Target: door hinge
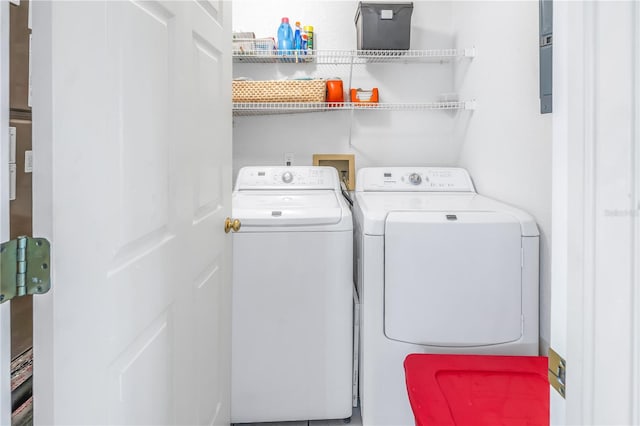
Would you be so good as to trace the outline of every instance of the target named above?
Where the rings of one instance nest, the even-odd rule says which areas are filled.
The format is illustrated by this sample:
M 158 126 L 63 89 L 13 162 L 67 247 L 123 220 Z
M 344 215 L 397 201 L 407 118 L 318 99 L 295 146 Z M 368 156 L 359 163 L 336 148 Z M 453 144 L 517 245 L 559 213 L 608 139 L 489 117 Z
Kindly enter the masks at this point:
M 34 238 L 22 236 L 16 239 L 5 242 L 0 245 L 0 304 L 14 298 L 31 294 L 42 294 L 48 292 L 50 288 L 50 242 L 43 238 Z
M 565 399 L 566 371 L 566 361 L 556 352 L 551 348 L 549 348 L 549 356 L 548 375 L 549 381 L 552 387 Z

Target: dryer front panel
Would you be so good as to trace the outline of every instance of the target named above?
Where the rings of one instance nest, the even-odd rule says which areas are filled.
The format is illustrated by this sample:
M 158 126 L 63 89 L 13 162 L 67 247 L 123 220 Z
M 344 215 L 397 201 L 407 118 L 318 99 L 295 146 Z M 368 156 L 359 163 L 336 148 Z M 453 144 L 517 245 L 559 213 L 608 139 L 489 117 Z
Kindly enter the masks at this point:
M 385 335 L 391 339 L 417 344 L 440 346 L 480 346 L 512 342 L 520 339 L 522 332 L 521 227 L 512 215 L 494 212 L 390 212 L 385 223 L 385 258 L 384 321 Z

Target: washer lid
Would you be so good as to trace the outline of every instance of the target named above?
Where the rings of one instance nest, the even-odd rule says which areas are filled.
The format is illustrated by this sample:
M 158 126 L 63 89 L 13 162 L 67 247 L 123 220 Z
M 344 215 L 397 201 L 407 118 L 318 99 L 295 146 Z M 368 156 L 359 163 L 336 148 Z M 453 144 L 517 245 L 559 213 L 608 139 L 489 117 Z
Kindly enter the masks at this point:
M 336 224 L 340 222 L 343 216 L 343 206 L 339 201 L 335 192 L 331 190 L 276 190 L 264 191 L 258 190 L 256 191 L 238 191 L 233 193 L 232 198 L 233 217 L 241 221 L 242 227 L 263 226 L 284 226 L 319 225 Z

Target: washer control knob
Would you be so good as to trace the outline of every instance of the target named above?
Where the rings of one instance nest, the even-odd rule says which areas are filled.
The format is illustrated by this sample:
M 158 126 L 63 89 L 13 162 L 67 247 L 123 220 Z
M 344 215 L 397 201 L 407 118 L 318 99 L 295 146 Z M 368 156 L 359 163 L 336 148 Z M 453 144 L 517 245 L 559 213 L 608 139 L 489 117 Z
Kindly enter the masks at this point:
M 292 173 L 287 171 L 282 174 L 282 181 L 285 183 L 291 183 L 293 180 L 293 175 Z
M 422 180 L 421 176 L 417 173 L 413 173 L 409 175 L 409 182 L 414 185 L 419 185 L 422 181 Z

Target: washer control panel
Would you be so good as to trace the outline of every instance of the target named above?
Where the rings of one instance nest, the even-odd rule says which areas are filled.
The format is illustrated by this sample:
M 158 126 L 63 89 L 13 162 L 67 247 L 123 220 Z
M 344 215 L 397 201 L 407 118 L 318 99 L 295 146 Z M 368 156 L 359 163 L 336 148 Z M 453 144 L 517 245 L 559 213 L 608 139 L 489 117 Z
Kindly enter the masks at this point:
M 255 167 L 245 167 L 240 170 L 236 182 L 236 190 L 258 189 L 340 189 L 337 171 L 334 167 L 314 166 L 265 167 Z
M 404 192 L 408 191 L 419 192 L 476 192 L 468 172 L 464 169 L 460 168 L 436 167 L 372 167 L 359 169 L 356 181 L 357 185 L 356 191 L 387 191 Z

